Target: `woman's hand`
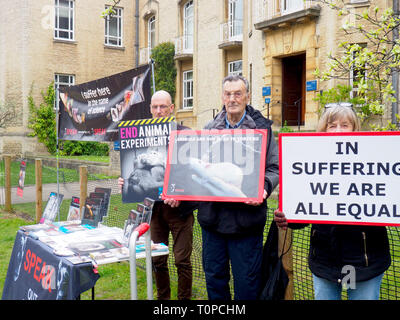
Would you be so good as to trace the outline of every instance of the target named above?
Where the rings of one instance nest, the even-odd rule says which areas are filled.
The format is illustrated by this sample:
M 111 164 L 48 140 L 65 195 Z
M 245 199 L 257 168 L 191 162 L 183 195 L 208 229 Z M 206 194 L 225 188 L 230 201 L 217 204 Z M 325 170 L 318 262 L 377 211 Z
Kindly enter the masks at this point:
M 279 211 L 279 209 L 276 209 L 274 213 L 274 221 L 276 222 L 277 226 L 285 230 L 287 229 L 288 225 L 287 219 L 286 218 L 283 212 Z

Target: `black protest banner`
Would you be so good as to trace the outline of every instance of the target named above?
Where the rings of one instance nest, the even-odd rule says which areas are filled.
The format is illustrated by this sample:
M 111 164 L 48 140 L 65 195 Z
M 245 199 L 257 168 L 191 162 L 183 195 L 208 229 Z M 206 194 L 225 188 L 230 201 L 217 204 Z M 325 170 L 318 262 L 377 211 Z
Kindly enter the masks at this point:
M 119 125 L 120 153 L 121 175 L 124 180 L 124 184 L 122 192 L 122 201 L 127 203 L 138 202 L 142 202 L 144 198 L 160 199 L 164 178 L 166 161 L 168 149 L 169 137 L 172 130 L 176 130 L 177 126 L 174 116 L 173 117 L 157 118 L 128 121 L 121 121 Z
M 148 64 L 134 69 L 82 84 L 61 89 L 59 103 L 59 139 L 64 140 L 93 141 L 114 141 L 118 140 L 118 123 L 121 121 L 139 119 L 145 119 L 151 116 L 149 107 L 151 98 L 150 85 L 150 68 Z

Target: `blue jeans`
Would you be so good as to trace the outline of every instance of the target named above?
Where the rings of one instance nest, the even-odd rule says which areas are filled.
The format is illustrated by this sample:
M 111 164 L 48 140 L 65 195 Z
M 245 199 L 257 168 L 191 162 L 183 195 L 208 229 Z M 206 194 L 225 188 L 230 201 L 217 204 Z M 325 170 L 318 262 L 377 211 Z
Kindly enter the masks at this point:
M 382 274 L 369 280 L 365 281 L 355 282 L 355 289 L 347 288 L 347 295 L 349 300 L 379 300 L 381 282 L 384 274 Z M 314 287 L 315 297 L 316 300 L 341 300 L 342 285 L 319 277 L 313 274 Z
M 209 300 L 231 300 L 230 287 L 229 289 L 230 271 L 229 262 L 231 263 L 234 286 L 234 300 L 252 300 L 257 299 L 260 288 L 263 239 L 263 235 L 248 236 L 237 238 L 230 238 L 217 233 L 202 229 L 202 245 L 203 267 L 205 274 L 207 290 Z

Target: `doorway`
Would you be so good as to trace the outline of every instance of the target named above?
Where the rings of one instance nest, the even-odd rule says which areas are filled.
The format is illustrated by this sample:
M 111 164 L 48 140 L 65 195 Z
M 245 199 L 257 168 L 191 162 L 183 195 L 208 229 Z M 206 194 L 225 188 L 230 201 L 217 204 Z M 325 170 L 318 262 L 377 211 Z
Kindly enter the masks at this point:
M 305 69 L 306 55 L 304 54 L 282 58 L 282 126 L 286 125 L 291 126 L 299 126 L 304 125 L 305 111 Z

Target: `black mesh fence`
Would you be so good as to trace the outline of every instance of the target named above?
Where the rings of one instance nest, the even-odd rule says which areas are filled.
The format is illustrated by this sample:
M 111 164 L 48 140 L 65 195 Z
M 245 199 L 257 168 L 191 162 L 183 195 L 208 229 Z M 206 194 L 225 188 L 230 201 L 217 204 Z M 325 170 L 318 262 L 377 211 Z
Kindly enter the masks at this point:
M 71 197 L 80 195 L 79 172 L 79 167 L 68 169 L 42 165 L 42 188 L 43 210 L 50 192 L 57 192 L 64 195 L 64 200 L 61 206 L 58 219 L 61 221 L 66 220 L 70 203 Z M 314 299 L 312 275 L 308 267 L 308 257 L 310 233 L 310 226 L 292 232 L 293 276 L 293 292 L 295 300 L 310 300 Z M 36 188 L 35 183 L 35 159 L 27 159 L 26 174 L 22 197 L 17 195 L 17 190 L 21 159 L 13 159 L 11 167 L 11 194 L 13 210 L 34 221 L 35 215 Z M 118 187 L 117 178 L 89 172 L 88 177 L 87 192 L 88 196 L 97 187 L 108 188 L 112 189 L 108 214 L 101 223 L 107 225 L 123 228 L 124 222 L 127 218 L 130 210 L 136 208 L 136 204 L 128 203 L 123 203 Z M 390 268 L 385 273 L 381 288 L 381 300 L 400 300 L 400 280 L 399 276 L 400 268 L 400 235 L 399 228 L 393 227 L 387 227 L 389 237 L 392 261 Z M 195 218 L 193 241 L 192 263 L 193 267 L 193 299 L 207 299 L 207 295 L 202 263 L 201 253 L 202 249 L 201 230 Z M 4 161 L 3 158 L 0 162 L 0 206 L 5 207 L 5 187 Z M 266 238 L 277 202 L 272 201 L 269 205 L 267 221 L 263 238 Z M 172 281 L 177 281 L 177 274 L 173 254 L 169 254 L 169 261 L 170 272 Z M 138 267 L 145 268 L 145 260 L 138 260 Z M 173 242 L 171 238 L 169 244 L 171 253 Z M 231 289 L 233 292 L 233 285 L 231 280 Z M 346 298 L 345 292 L 342 298 Z

